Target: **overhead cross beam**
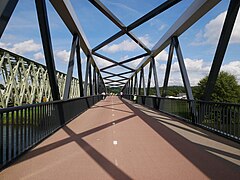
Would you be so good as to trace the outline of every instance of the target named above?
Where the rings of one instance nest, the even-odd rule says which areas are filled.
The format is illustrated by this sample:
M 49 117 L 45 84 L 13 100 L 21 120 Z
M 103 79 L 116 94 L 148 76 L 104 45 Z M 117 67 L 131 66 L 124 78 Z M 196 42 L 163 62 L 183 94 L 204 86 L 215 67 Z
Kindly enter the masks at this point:
M 123 67 L 124 68 L 128 69 L 132 71 L 136 71 L 135 70 L 129 67 L 122 64 L 120 64 L 116 61 L 112 60 L 112 59 L 98 53 L 94 53 L 94 55 L 108 61 L 112 63 Z
M 148 53 L 143 53 L 145 54 L 141 54 L 139 55 L 128 59 L 117 63 L 117 64 L 110 65 L 103 68 L 101 68 L 101 70 L 105 70 L 116 66 L 128 63 L 139 59 L 140 58 L 144 57 L 148 55 Z
M 93 47 L 93 52 L 94 52 L 105 46 L 123 35 L 126 34 L 131 38 L 141 47 L 147 52 L 150 54 L 151 52 L 142 42 L 133 35 L 130 31 L 144 23 L 150 19 L 161 13 L 167 9 L 171 7 L 181 1 L 182 0 L 169 0 L 163 3 L 156 8 L 151 11 L 134 22 L 128 26 L 127 27 L 123 25 L 123 23 L 113 15 L 111 11 L 106 8 L 99 0 L 88 0 L 105 15 L 115 24 L 121 29 L 121 30 L 94 48 Z
M 155 57 L 170 44 L 171 40 L 173 36 L 179 36 L 183 33 L 196 22 L 217 4 L 222 0 L 195 0 L 185 11 L 175 22 L 169 29 L 154 46 L 151 50 L 152 52 L 150 56 L 146 56 L 138 66 L 135 72 L 130 76 L 133 76 L 140 71 L 142 67 L 144 67 L 151 61 L 151 57 Z
M 117 26 L 121 29 L 121 33 L 117 33 L 120 35 L 120 34 L 122 35 L 126 33 L 127 33 L 127 35 L 141 47 L 147 52 L 150 53 L 150 50 L 146 47 L 142 41 L 135 36 L 134 35 L 133 33 L 127 32 L 126 27 L 111 11 L 98 0 L 88 0 L 98 9 L 107 17 Z M 93 51 L 96 51 L 94 48 Z M 116 37 L 118 38 L 117 35 Z

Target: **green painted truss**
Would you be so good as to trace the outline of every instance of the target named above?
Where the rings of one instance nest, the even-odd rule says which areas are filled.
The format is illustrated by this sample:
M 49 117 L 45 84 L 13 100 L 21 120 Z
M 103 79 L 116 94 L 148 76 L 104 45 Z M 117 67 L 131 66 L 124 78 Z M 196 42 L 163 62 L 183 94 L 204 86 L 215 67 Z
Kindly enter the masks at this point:
M 47 70 L 45 66 L 10 52 L 6 50 L 0 48 L 0 108 L 5 108 L 11 106 L 20 106 L 24 104 L 30 104 L 51 101 L 52 97 Z M 70 98 L 79 97 L 80 94 L 79 89 L 79 82 L 77 78 L 72 78 L 70 92 Z M 66 76 L 64 73 L 57 71 L 57 77 L 59 89 L 61 98 L 63 98 Z

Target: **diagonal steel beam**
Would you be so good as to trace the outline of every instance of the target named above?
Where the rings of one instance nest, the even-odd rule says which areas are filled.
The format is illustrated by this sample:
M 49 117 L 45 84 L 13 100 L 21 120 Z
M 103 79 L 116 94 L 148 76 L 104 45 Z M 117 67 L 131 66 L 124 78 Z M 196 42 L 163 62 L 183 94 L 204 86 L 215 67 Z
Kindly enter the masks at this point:
M 89 44 L 84 32 L 82 28 L 79 20 L 77 15 L 74 10 L 73 5 L 72 7 L 71 1 L 65 0 L 50 0 L 50 1 L 54 8 L 61 18 L 69 30 L 72 34 L 72 35 L 77 34 L 78 34 L 81 44 L 80 43 L 81 48 L 85 54 L 86 56 L 90 56 L 92 60 L 91 59 L 91 64 L 97 67 L 96 71 L 99 72 L 99 69 L 96 64 L 93 57 L 92 56 L 92 52 Z M 104 84 L 102 85 L 104 86 Z M 106 87 L 102 87 L 104 88 Z
M 18 2 L 18 0 L 1 0 L 0 3 L 0 39 L 6 27 L 13 12 Z
M 132 34 L 133 33 L 127 33 L 126 27 L 111 11 L 103 4 L 98 0 L 88 0 L 99 10 L 108 18 L 117 26 L 122 30 L 105 41 L 105 43 L 101 43 L 102 45 L 97 48 L 95 48 L 94 47 L 93 52 L 108 44 L 117 38 L 121 36 L 119 36 L 120 34 L 122 35 L 126 33 L 134 41 L 147 52 L 150 53 L 151 53 L 149 49 L 145 46 L 143 42 Z
M 118 65 L 124 68 L 128 69 L 132 71 L 136 71 L 135 70 L 129 67 L 118 63 L 118 62 L 111 59 L 105 56 L 98 53 L 94 53 L 94 55 L 101 58 L 106 60 L 110 62 Z M 101 68 L 100 70 L 102 70 Z
M 94 52 L 106 45 L 110 43 L 123 35 L 128 32 L 130 32 L 130 31 L 144 23 L 150 19 L 163 12 L 167 9 L 171 7 L 181 1 L 182 0 L 168 0 L 160 5 L 156 8 L 151 11 L 126 27 L 125 26 L 121 27 L 117 20 L 111 21 L 113 22 L 122 30 L 120 31 L 109 38 L 94 48 L 93 51 Z M 140 42 L 140 44 L 138 44 L 142 47 L 146 47 L 144 49 L 149 53 L 150 51 L 142 42 L 133 37 L 130 37 L 136 42 Z M 107 17 L 110 16 L 111 13 L 109 13 Z M 103 9 L 105 8 L 100 8 Z M 93 0 L 89 0 L 91 1 Z M 95 2 L 96 4 L 96 1 Z
M 226 17 L 224 23 L 220 38 L 218 44 L 216 51 L 211 68 L 206 86 L 205 91 L 203 96 L 204 100 L 209 100 L 211 99 L 211 95 L 214 89 L 215 84 L 221 67 L 224 57 L 231 35 L 239 9 L 240 5 L 240 1 L 238 0 L 231 0 L 229 5 Z
M 182 0 L 168 0 L 166 1 L 151 11 L 134 22 L 132 23 L 128 26 L 127 27 L 127 31 L 130 31 L 144 23 L 152 18 L 168 9 L 181 1 Z
M 47 66 L 47 70 L 48 72 L 51 89 L 53 100 L 60 100 L 60 94 L 57 79 L 56 75 L 56 71 L 53 53 L 52 46 L 51 38 L 48 21 L 46 4 L 45 0 L 35 0 L 35 4 L 36 6 L 38 19 L 40 30 L 43 47 L 45 57 L 45 61 Z
M 144 67 L 151 61 L 151 57 L 155 57 L 170 44 L 171 40 L 173 36 L 179 36 L 183 33 L 196 22 L 209 11 L 221 1 L 222 0 L 210 0 L 212 1 L 206 0 L 195 0 L 183 13 L 175 22 L 170 28 L 161 38 L 154 46 L 151 50 L 152 51 L 151 56 L 147 56 L 146 56 L 138 66 L 135 72 L 130 76 L 134 76 L 134 74 L 139 72 L 140 71 L 142 67 Z
M 133 71 L 129 71 L 117 74 L 116 73 L 112 73 L 107 71 L 102 70 L 101 72 L 112 75 L 112 77 L 116 77 L 117 76 L 122 78 L 126 78 L 123 76 L 121 75 L 127 74 L 132 72 Z M 109 75 L 109 77 L 110 77 L 110 76 Z
M 129 63 L 130 62 L 138 59 L 144 57 L 148 55 L 148 53 L 144 53 L 144 54 L 139 55 L 128 59 L 120 62 L 117 63 L 119 64 L 115 64 L 108 66 L 107 66 L 101 69 L 101 70 L 105 70 L 116 66 L 122 64 Z
M 74 64 L 74 58 L 77 45 L 78 40 L 79 40 L 77 35 L 74 35 L 73 37 L 71 51 L 69 61 L 68 67 L 66 80 L 64 93 L 63 100 L 67 100 L 69 97 L 69 93 L 72 79 Z
M 172 44 L 170 44 L 168 57 L 167 64 L 165 72 L 164 84 L 163 85 L 162 96 L 165 97 L 166 97 L 167 94 L 166 93 L 167 88 L 170 74 L 171 67 L 174 50 L 174 48 L 173 39 L 171 43 Z

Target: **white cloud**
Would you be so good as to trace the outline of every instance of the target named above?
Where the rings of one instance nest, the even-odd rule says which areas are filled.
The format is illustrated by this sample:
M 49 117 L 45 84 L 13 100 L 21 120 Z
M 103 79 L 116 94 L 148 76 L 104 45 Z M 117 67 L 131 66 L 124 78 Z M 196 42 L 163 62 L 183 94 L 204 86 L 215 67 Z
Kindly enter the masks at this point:
M 126 39 L 128 40 L 123 40 L 123 41 L 117 44 L 107 45 L 102 48 L 103 51 L 109 53 L 114 53 L 118 52 L 123 51 L 131 52 L 137 50 L 139 48 L 138 44 L 133 41 L 134 40 Z M 139 41 L 140 39 L 147 47 L 151 47 L 152 46 L 150 42 L 149 37 L 148 35 L 144 35 L 146 36 L 139 37 Z
M 13 45 L 10 49 L 9 47 L 9 50 L 18 54 L 23 54 L 29 52 L 36 52 L 40 50 L 41 48 L 41 44 L 35 43 L 33 39 L 32 39 L 25 41 L 14 44 Z
M 109 53 L 115 53 L 121 51 L 133 51 L 137 49 L 138 47 L 138 45 L 132 40 L 125 40 L 121 42 L 122 43 L 116 44 L 108 45 L 102 48 L 103 51 Z
M 60 60 L 66 62 L 70 61 L 69 60 L 70 55 L 70 51 L 64 50 L 60 51 L 56 51 L 55 54 L 56 60 Z
M 196 38 L 195 42 L 191 43 L 194 45 L 215 44 L 218 42 L 223 25 L 227 12 L 225 11 L 217 16 L 217 17 L 208 22 L 205 26 L 203 30 L 201 30 L 196 34 Z M 230 42 L 231 43 L 240 43 L 240 12 L 239 12 L 237 17 L 235 23 L 231 37 Z
M 164 50 L 160 52 L 155 58 L 156 61 L 167 61 L 168 59 L 168 52 L 165 50 Z
M 17 43 L 13 44 L 9 43 L 0 43 L 0 47 L 1 47 L 17 54 L 25 55 L 23 54 L 31 52 L 36 52 L 40 50 L 41 48 L 41 44 L 36 43 L 33 39 L 31 39 L 29 40 L 24 41 Z
M 39 61 L 39 60 L 43 60 L 45 58 L 43 53 L 41 52 L 37 52 L 39 53 L 35 53 L 33 56 L 35 61 L 36 60 Z
M 221 69 L 223 71 L 229 72 L 230 74 L 235 75 L 238 82 L 240 85 L 240 59 L 239 61 L 235 61 L 229 62 L 229 63 L 222 66 Z
M 99 69 L 100 68 L 101 68 L 112 65 L 113 63 L 110 62 L 106 60 L 96 56 L 95 55 L 94 59 Z

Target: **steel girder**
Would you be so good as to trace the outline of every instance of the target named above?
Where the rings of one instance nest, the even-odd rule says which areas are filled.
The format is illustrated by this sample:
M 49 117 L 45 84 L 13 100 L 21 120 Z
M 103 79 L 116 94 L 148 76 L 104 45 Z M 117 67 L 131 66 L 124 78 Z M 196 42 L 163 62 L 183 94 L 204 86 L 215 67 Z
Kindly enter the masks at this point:
M 0 107 L 5 108 L 12 105 L 19 106 L 23 104 L 27 104 L 38 103 L 52 100 L 51 88 L 49 81 L 49 77 L 46 66 L 40 64 L 5 50 L 0 49 L 0 77 L 2 86 L 0 92 Z M 63 99 L 64 92 L 66 79 L 66 74 L 57 71 L 56 75 L 58 82 L 59 90 L 61 99 Z M 79 82 L 77 78 L 72 78 L 71 89 L 70 87 L 69 98 L 75 98 L 80 96 L 79 86 Z
M 240 5 L 240 1 L 238 0 L 231 0 L 229 5 L 227 13 L 223 27 L 218 44 L 213 61 L 209 75 L 204 94 L 202 98 L 203 99 L 207 101 L 208 101 L 211 99 L 211 95 L 214 89 L 215 84 L 221 67 L 223 60 L 229 41 L 235 22 L 239 9 Z

